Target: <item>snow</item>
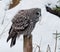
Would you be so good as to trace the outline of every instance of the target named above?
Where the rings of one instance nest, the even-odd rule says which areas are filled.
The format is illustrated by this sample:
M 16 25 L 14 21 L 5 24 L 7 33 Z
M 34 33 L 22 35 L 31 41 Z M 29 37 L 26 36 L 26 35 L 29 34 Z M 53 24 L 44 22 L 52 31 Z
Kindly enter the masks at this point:
M 46 52 L 48 44 L 50 45 L 51 51 L 52 52 L 54 51 L 55 40 L 55 36 L 52 34 L 56 32 L 56 29 L 59 33 L 60 31 L 60 21 L 59 17 L 56 16 L 46 11 L 45 6 L 47 3 L 51 3 L 52 5 L 49 7 L 55 7 L 56 3 L 57 5 L 57 0 L 22 0 L 20 4 L 19 4 L 15 7 L 9 10 L 5 11 L 5 9 L 8 9 L 7 5 L 8 5 L 10 1 L 8 0 L 4 0 L 0 1 L 0 35 L 1 35 L 0 40 L 0 52 L 23 52 L 23 36 L 20 37 L 17 41 L 16 45 L 15 46 L 11 48 L 9 47 L 10 43 L 10 40 L 8 44 L 6 41 L 6 40 L 8 36 L 8 31 L 11 25 L 11 20 L 13 17 L 19 10 L 24 9 L 33 8 L 37 8 L 35 7 L 41 8 L 42 12 L 42 21 L 41 22 L 37 22 L 36 26 L 35 27 L 35 28 L 32 33 L 33 37 L 33 44 L 35 47 L 35 43 L 36 44 L 40 45 L 41 49 L 41 52 Z M 58 43 L 57 52 L 59 51 L 58 48 L 60 48 L 59 42 L 60 43 L 58 39 Z M 1 23 L 4 17 L 5 14 L 4 24 L 2 25 Z M 5 33 L 1 34 L 2 32 L 5 31 Z M 7 28 L 4 30 L 5 26 Z M 6 15 L 5 13 L 6 11 Z

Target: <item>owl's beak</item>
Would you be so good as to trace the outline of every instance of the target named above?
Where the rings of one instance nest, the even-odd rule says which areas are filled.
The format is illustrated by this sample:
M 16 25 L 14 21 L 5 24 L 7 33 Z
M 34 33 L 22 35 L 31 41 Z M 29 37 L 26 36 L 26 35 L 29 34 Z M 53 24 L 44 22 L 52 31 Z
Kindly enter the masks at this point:
M 41 22 L 42 18 L 42 16 L 39 17 L 39 22 Z
M 41 12 L 40 15 L 41 17 Z

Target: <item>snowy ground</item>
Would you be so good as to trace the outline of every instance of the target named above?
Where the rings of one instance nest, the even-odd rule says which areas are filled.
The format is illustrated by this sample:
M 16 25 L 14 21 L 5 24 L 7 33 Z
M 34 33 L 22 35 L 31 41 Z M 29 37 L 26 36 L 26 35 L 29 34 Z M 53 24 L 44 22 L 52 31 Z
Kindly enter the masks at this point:
M 6 40 L 8 35 L 8 31 L 11 25 L 11 20 L 13 17 L 19 10 L 24 9 L 32 8 L 36 7 L 41 8 L 42 12 L 42 20 L 40 24 L 39 21 L 36 25 L 36 26 L 32 33 L 33 35 L 33 44 L 35 45 L 36 44 L 40 45 L 41 49 L 41 52 L 46 52 L 47 46 L 49 44 L 51 48 L 51 52 L 54 52 L 55 35 L 54 37 L 53 33 L 56 32 L 56 29 L 59 33 L 60 31 L 60 19 L 56 16 L 46 11 L 45 6 L 45 4 L 50 3 L 52 3 L 51 7 L 52 6 L 53 8 L 56 3 L 57 5 L 57 0 L 22 0 L 21 3 L 14 8 L 6 11 L 6 15 L 5 18 L 4 23 L 2 26 L 1 23 L 2 21 L 4 16 L 5 10 L 4 9 L 6 8 L 6 4 L 10 3 L 9 2 L 9 0 L 3 0 L 1 1 L 0 2 L 0 35 L 1 35 L 0 40 L 0 52 L 23 52 L 23 36 L 20 37 L 17 41 L 16 45 L 15 46 L 11 48 L 9 47 L 10 43 L 11 42 L 7 43 Z M 3 31 L 6 26 L 5 33 L 2 35 L 1 36 L 2 31 Z M 58 43 L 57 52 L 59 51 L 58 48 L 60 48 L 59 42 L 60 43 L 59 41 Z M 8 27 L 7 25 L 8 23 Z

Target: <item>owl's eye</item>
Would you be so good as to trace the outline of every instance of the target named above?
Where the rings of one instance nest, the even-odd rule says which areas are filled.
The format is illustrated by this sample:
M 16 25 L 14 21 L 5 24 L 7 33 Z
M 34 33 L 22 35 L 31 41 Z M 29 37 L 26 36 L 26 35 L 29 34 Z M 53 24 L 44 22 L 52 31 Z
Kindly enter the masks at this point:
M 37 12 L 36 11 L 36 15 L 39 15 L 41 13 Z

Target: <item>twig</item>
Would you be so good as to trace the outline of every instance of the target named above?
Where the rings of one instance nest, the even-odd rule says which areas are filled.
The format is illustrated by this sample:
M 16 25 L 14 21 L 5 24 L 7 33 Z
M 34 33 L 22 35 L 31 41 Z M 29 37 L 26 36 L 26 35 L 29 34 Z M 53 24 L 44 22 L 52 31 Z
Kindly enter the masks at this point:
M 35 48 L 34 52 L 36 52 L 37 47 L 39 49 L 38 52 L 41 52 L 40 47 L 40 46 L 36 44 L 36 48 Z
M 38 52 L 41 52 L 40 45 L 41 47 L 42 38 L 41 36 L 40 44 L 39 45 L 35 44 L 36 46 L 35 50 L 33 51 L 36 52 L 37 47 L 39 49 Z
M 51 50 L 49 45 L 48 43 L 47 50 L 46 52 L 51 52 Z
M 55 41 L 56 39 L 55 46 L 55 51 L 53 52 L 56 52 L 57 46 L 57 36 L 56 34 L 56 38 Z

